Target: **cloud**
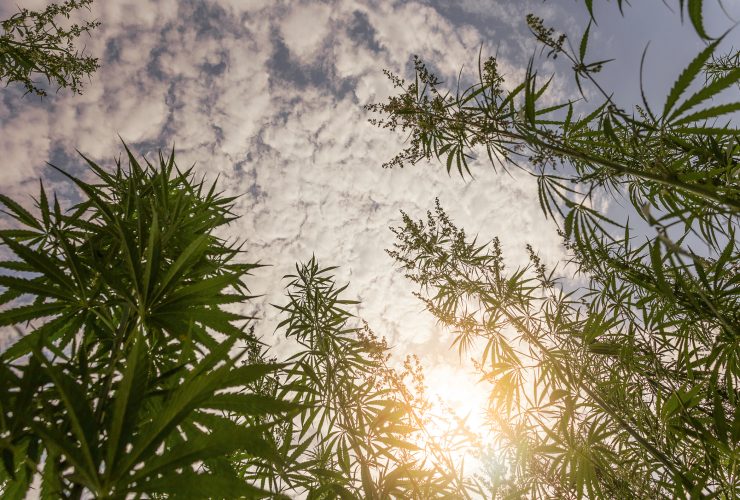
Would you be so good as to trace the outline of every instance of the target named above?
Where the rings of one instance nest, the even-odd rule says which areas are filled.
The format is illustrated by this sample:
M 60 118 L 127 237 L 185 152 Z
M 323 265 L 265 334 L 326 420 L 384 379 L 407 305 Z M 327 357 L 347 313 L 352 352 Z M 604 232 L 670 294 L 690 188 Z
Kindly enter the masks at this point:
M 14 108 L 0 108 L 0 114 L 5 115 L 2 124 L 2 131 L 0 135 L 0 150 L 3 156 L 1 171 L 2 179 L 2 185 L 18 192 L 26 192 L 21 186 L 39 175 L 44 163 L 48 159 L 51 142 L 48 117 L 43 109 L 35 108 L 25 109 L 14 112 Z
M 303 64 L 312 62 L 329 31 L 331 16 L 331 10 L 329 5 L 318 3 L 308 3 L 292 8 L 279 25 L 279 30 L 282 38 L 292 54 Z

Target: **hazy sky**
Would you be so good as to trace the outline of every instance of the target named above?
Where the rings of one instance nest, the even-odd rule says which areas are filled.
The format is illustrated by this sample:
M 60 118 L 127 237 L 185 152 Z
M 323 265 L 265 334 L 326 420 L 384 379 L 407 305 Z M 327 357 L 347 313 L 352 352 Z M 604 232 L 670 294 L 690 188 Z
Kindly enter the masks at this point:
M 408 77 L 413 53 L 428 61 L 444 80 L 453 82 L 462 64 L 473 69 L 481 45 L 484 56 L 498 52 L 500 65 L 510 82 L 518 82 L 536 46 L 523 18 L 533 11 L 578 41 L 588 19 L 581 0 L 520 1 L 470 0 L 407 1 L 373 0 L 304 1 L 216 0 L 97 0 L 91 15 L 103 23 L 86 42 L 87 51 L 100 58 L 101 67 L 80 97 L 63 92 L 41 100 L 13 87 L 0 90 L 0 183 L 3 193 L 22 198 L 36 191 L 39 176 L 65 196 L 72 196 L 71 187 L 49 171 L 47 161 L 83 174 L 76 149 L 108 166 L 121 151 L 119 134 L 134 151 L 155 160 L 157 149 L 174 147 L 181 168 L 193 164 L 211 180 L 220 174 L 220 186 L 229 194 L 242 194 L 235 211 L 243 217 L 229 228 L 229 235 L 245 240 L 249 258 L 272 266 L 257 271 L 251 291 L 265 295 L 252 305 L 264 319 L 256 327 L 267 343 L 280 344 L 273 334 L 275 313 L 263 305 L 283 301 L 281 276 L 292 271 L 295 262 L 315 256 L 325 265 L 338 265 L 339 282 L 350 281 L 349 297 L 363 301 L 357 312 L 394 345 L 399 359 L 407 353 L 419 353 L 426 367 L 429 384 L 447 394 L 466 381 L 446 352 L 451 339 L 411 295 L 411 288 L 384 252 L 394 241 L 388 226 L 400 222 L 399 209 L 421 218 L 437 196 L 456 222 L 485 239 L 498 235 L 513 266 L 523 261 L 524 245 L 529 242 L 551 265 L 563 255 L 554 227 L 541 216 L 533 180 L 524 175 L 495 175 L 486 164 L 474 165 L 475 180 L 449 177 L 439 165 L 420 165 L 402 170 L 385 170 L 379 166 L 402 148 L 402 138 L 369 125 L 362 105 L 384 99 L 392 90 L 381 70 L 385 68 Z M 658 0 L 641 0 L 619 17 L 615 2 L 596 1 L 598 26 L 592 28 L 595 53 L 618 60 L 601 77 L 624 106 L 639 101 L 638 63 L 646 43 L 652 39 L 644 80 L 648 94 L 661 100 L 678 73 L 703 46 L 694 32 Z M 562 65 L 553 86 L 553 99 L 575 97 L 571 77 Z M 732 25 L 712 3 L 705 9 L 711 33 L 718 34 Z M 19 0 L 0 2 L 0 20 L 11 16 L 16 4 L 37 10 L 48 2 Z M 542 57 L 537 60 L 543 74 L 557 69 Z M 740 18 L 738 2 L 727 2 L 733 16 Z

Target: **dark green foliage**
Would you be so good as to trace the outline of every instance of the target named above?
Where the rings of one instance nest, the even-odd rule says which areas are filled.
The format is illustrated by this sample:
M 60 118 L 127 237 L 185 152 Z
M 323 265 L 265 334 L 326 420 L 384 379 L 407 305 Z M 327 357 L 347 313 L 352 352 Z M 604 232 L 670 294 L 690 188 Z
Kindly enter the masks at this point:
M 231 354 L 237 342 L 249 347 L 257 341 L 235 323 L 249 318 L 224 310 L 223 305 L 249 300 L 243 280 L 256 265 L 239 263 L 240 248 L 217 237 L 213 231 L 232 220 L 231 200 L 195 180 L 191 171 L 179 172 L 172 156 L 142 167 L 128 150 L 129 169 L 118 163 L 112 174 L 87 160 L 96 181 L 88 182 L 69 176 L 82 192 L 82 202 L 66 211 L 41 188 L 37 204 L 40 216 L 36 217 L 5 196 L 1 200 L 18 228 L 0 232 L 4 244 L 18 259 L 2 263 L 9 272 L 0 277 L 6 307 L 0 314 L 0 325 L 15 325 L 19 338 L 1 354 L 3 375 L 0 387 L 0 432 L 3 461 L 0 483 L 4 498 L 23 498 L 35 473 L 41 473 L 43 498 L 79 498 L 85 491 L 99 498 L 123 498 L 130 492 L 162 493 L 175 496 L 201 490 L 216 497 L 263 496 L 268 493 L 241 480 L 232 467 L 214 467 L 211 462 L 239 451 L 267 464 L 280 460 L 269 439 L 271 428 L 296 409 L 291 403 L 246 392 L 244 387 L 279 369 L 278 365 L 261 363 L 239 364 L 246 352 Z
M 27 93 L 34 93 L 40 96 L 47 96 L 47 91 L 32 79 L 39 75 L 45 77 L 49 85 L 56 85 L 58 89 L 67 88 L 78 94 L 82 92 L 83 78 L 88 77 L 99 67 L 97 58 L 87 56 L 74 45 L 82 33 L 87 34 L 101 24 L 96 21 L 85 21 L 82 25 L 74 24 L 68 27 L 64 27 L 64 20 L 68 20 L 74 11 L 89 7 L 93 0 L 66 0 L 60 4 L 52 4 L 39 12 L 23 9 L 8 19 L 0 22 L 3 32 L 0 36 L 0 80 L 8 84 L 18 82 L 24 86 Z

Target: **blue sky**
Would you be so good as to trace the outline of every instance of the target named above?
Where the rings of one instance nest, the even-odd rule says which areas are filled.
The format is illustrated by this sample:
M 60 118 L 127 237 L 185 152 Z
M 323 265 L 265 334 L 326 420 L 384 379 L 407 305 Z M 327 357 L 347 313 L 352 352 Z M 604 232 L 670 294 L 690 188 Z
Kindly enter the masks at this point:
M 48 161 L 82 174 L 76 149 L 108 166 L 121 151 L 119 135 L 138 153 L 154 159 L 158 149 L 175 146 L 179 166 L 195 166 L 211 180 L 220 175 L 220 186 L 229 194 L 241 194 L 236 210 L 242 217 L 227 234 L 245 241 L 249 258 L 272 266 L 257 271 L 251 290 L 263 296 L 250 306 L 263 319 L 256 328 L 266 342 L 285 349 L 273 335 L 275 316 L 268 304 L 281 302 L 282 276 L 292 271 L 294 263 L 316 255 L 323 265 L 339 265 L 339 281 L 350 281 L 349 295 L 363 301 L 357 312 L 395 347 L 398 360 L 411 351 L 421 355 L 431 387 L 450 394 L 455 384 L 470 383 L 447 350 L 453 337 L 440 329 L 411 295 L 411 288 L 384 252 L 394 241 L 388 226 L 400 221 L 399 209 L 421 218 L 437 196 L 457 222 L 486 239 L 498 234 L 512 266 L 525 261 L 524 244 L 529 243 L 552 265 L 564 256 L 555 229 L 540 213 L 534 182 L 524 174 L 495 175 L 485 163 L 473 165 L 475 180 L 450 177 L 438 165 L 422 165 L 397 171 L 379 167 L 402 148 L 402 138 L 369 125 L 362 105 L 382 100 L 393 91 L 381 69 L 409 76 L 411 55 L 420 54 L 446 81 L 453 81 L 461 67 L 474 69 L 480 47 L 484 55 L 497 53 L 502 70 L 513 84 L 519 80 L 536 46 L 525 25 L 525 14 L 534 12 L 578 41 L 589 18 L 580 0 L 520 1 L 468 0 L 407 1 L 373 0 L 301 1 L 221 0 L 97 0 L 90 15 L 103 23 L 86 43 L 86 50 L 100 59 L 101 67 L 80 97 L 63 92 L 40 100 L 12 87 L 0 90 L 0 183 L 3 193 L 19 198 L 35 193 L 39 176 L 69 199 L 75 193 L 44 165 Z M 642 0 L 619 15 L 615 2 L 597 1 L 592 44 L 594 58 L 617 58 L 599 77 L 625 107 L 639 101 L 638 63 L 646 42 L 651 41 L 645 72 L 645 90 L 659 104 L 681 70 L 703 46 L 693 30 L 659 0 Z M 537 58 L 541 74 L 556 73 L 551 99 L 563 100 L 577 96 L 567 66 Z M 713 2 L 707 2 L 705 13 L 710 34 L 719 34 L 732 25 Z M 36 10 L 48 2 L 17 0 L 18 5 Z M 14 12 L 13 1 L 0 4 L 0 19 Z M 723 47 L 740 46 L 739 34 L 732 32 Z M 740 20 L 740 4 L 726 2 L 731 15 Z M 678 2 L 667 1 L 676 11 Z

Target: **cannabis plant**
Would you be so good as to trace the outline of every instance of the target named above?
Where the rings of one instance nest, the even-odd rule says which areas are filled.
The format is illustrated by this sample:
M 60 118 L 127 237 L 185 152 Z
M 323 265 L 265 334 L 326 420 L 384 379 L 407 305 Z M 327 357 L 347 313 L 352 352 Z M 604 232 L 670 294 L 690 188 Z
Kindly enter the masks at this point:
M 127 149 L 128 169 L 118 161 L 112 173 L 87 159 L 93 181 L 87 182 L 60 171 L 79 189 L 80 201 L 67 210 L 40 185 L 35 215 L 8 197 L 0 196 L 6 215 L 15 227 L 0 232 L 7 261 L 3 260 L 0 324 L 7 346 L 0 355 L 0 447 L 3 460 L 0 483 L 3 498 L 24 498 L 36 475 L 41 477 L 41 498 L 123 498 L 133 494 L 207 497 L 265 496 L 269 493 L 242 480 L 226 458 L 237 451 L 270 465 L 281 461 L 268 436 L 273 426 L 287 417 L 294 406 L 244 389 L 279 368 L 276 364 L 240 362 L 256 340 L 242 327 L 247 318 L 224 309 L 249 299 L 244 279 L 256 265 L 242 262 L 240 247 L 213 234 L 234 219 L 229 199 L 194 178 L 193 170 L 179 171 L 172 155 L 142 166 Z
M 740 145 L 731 118 L 740 105 L 719 95 L 740 82 L 740 68 L 731 64 L 697 84 L 722 39 L 709 43 L 679 75 L 658 111 L 645 100 L 631 112 L 619 108 L 595 77 L 606 62 L 587 59 L 590 23 L 575 48 L 540 19 L 529 15 L 528 25 L 549 56 L 570 62 L 578 90 L 590 83 L 604 101 L 590 108 L 583 101 L 540 107 L 550 81 L 540 84 L 531 59 L 524 81 L 507 90 L 495 58 L 480 62 L 478 84 L 449 92 L 417 57 L 411 84 L 389 73 L 400 94 L 369 108 L 385 115 L 374 123 L 410 133 L 410 144 L 388 166 L 438 159 L 462 175 L 470 175 L 469 160 L 482 152 L 496 169 L 522 168 L 536 179 L 542 213 L 556 224 L 569 254 L 569 270 L 588 284 L 579 287 L 560 271 L 546 269 L 532 248 L 528 267 L 506 271 L 497 240 L 481 245 L 456 226 L 439 206 L 422 222 L 405 215 L 392 256 L 420 286 L 419 296 L 439 321 L 455 330 L 462 351 L 482 341 L 484 347 L 476 366 L 491 385 L 490 421 L 506 454 L 506 472 L 487 483 L 495 495 L 571 498 L 736 497 L 740 492 L 737 457 L 740 438 L 738 326 L 740 322 L 739 260 L 736 234 L 740 204 Z M 623 217 L 596 208 L 599 200 L 613 200 L 629 208 Z M 641 219 L 642 230 L 635 229 L 634 219 Z
M 651 266 L 634 254 L 623 255 L 621 262 L 604 250 L 604 271 L 592 272 L 590 285 L 574 288 L 563 276 L 547 269 L 530 248 L 531 265 L 506 272 L 498 239 L 483 245 L 465 236 L 438 205 L 425 221 L 415 221 L 404 214 L 404 224 L 395 229 L 399 241 L 391 254 L 404 268 L 408 277 L 420 286 L 419 296 L 440 322 L 458 332 L 456 341 L 463 351 L 476 343 L 483 343 L 476 365 L 491 390 L 490 422 L 511 470 L 492 490 L 502 496 L 619 498 L 676 497 L 717 493 L 732 497 L 738 493 L 737 457 L 740 440 L 740 413 L 737 402 L 736 348 L 719 319 L 704 308 L 694 308 L 681 301 L 668 299 L 661 291 L 670 282 L 677 295 L 690 286 L 697 293 L 706 293 L 698 279 L 691 283 L 682 269 L 665 269 L 669 281 L 655 283 Z M 737 273 L 720 262 L 707 270 L 715 296 L 713 307 L 738 321 Z

